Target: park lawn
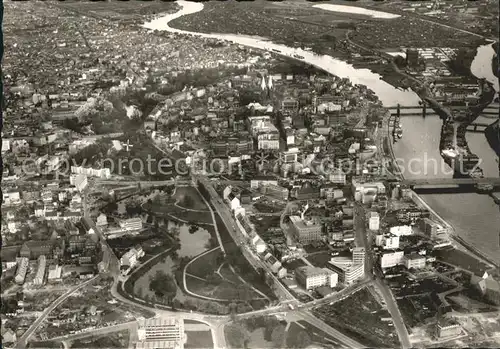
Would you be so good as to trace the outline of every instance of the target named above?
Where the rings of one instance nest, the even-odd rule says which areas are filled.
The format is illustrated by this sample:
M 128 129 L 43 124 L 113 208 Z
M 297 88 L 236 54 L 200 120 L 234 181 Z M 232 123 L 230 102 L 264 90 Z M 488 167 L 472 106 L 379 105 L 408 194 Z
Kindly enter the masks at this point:
M 266 348 L 282 348 L 284 343 L 285 329 L 286 323 L 282 321 L 280 322 L 275 316 L 260 316 L 233 323 L 231 323 L 225 326 L 225 335 L 227 344 L 232 348 L 243 348 L 243 347 L 255 349 Z
M 255 226 L 256 230 L 258 234 L 262 234 L 266 232 L 270 228 L 279 228 L 280 226 L 280 216 L 251 216 L 250 220 Z
M 174 220 L 185 221 L 195 224 L 205 225 L 206 224 L 213 224 L 211 215 L 209 211 L 203 212 L 185 210 L 171 203 L 167 204 L 157 204 L 153 203 L 150 208 L 152 214 L 159 216 L 168 216 Z
M 213 348 L 214 346 L 212 335 L 211 331 L 186 331 L 187 340 L 184 347 L 188 349 L 204 349 Z
M 205 278 L 209 275 L 211 275 L 216 272 L 219 266 L 219 262 L 223 257 L 222 251 L 219 248 L 200 257 L 190 264 L 187 269 L 187 273 L 203 278 Z
M 63 348 L 63 344 L 59 342 L 53 341 L 31 341 L 30 343 L 29 341 L 27 348 L 41 348 L 45 349 L 50 348 Z
M 223 278 L 235 284 L 240 284 L 242 283 L 240 279 L 229 267 L 228 263 L 224 263 L 220 270 L 220 274 L 221 274 Z
M 382 321 L 382 319 L 390 319 L 390 315 L 387 310 L 383 309 L 369 291 L 365 288 L 345 299 L 332 305 L 325 305 L 315 310 L 314 313 L 317 317 L 329 325 L 345 333 L 365 345 L 372 347 L 396 347 L 400 346 L 398 337 L 392 325 L 392 321 Z
M 187 275 L 186 278 L 186 282 L 188 290 L 201 296 L 209 297 L 219 299 L 223 302 L 252 300 L 262 298 L 259 294 L 243 285 L 241 285 L 237 289 L 235 285 L 223 280 L 221 280 L 219 284 L 211 284 Z M 243 299 L 242 295 L 246 295 L 247 299 Z
M 245 327 L 240 324 L 230 323 L 232 324 L 228 324 L 224 327 L 224 331 L 226 342 L 229 348 L 239 349 L 244 348 L 245 344 L 245 340 L 248 335 L 248 332 Z
M 342 346 L 338 341 L 338 340 L 311 324 L 303 320 L 301 320 L 296 323 L 300 326 L 305 329 L 308 334 L 313 342 L 317 343 L 330 345 L 336 348 L 341 348 Z
M 71 348 L 128 348 L 129 342 L 129 331 L 127 330 L 117 332 L 109 333 L 105 335 L 76 340 L 71 344 Z
M 330 252 L 328 251 L 324 251 L 326 252 L 321 252 L 309 255 L 306 258 L 310 263 L 317 267 L 322 267 L 320 268 L 326 267 L 331 258 Z
M 247 348 L 253 349 L 274 348 L 276 347 L 272 341 L 268 341 L 264 339 L 264 328 L 259 328 L 254 331 L 249 333 L 249 336 L 247 344 Z
M 442 249 L 433 251 L 433 255 L 439 260 L 472 272 L 478 276 L 482 276 L 486 270 L 492 269 L 488 265 L 478 260 L 473 256 L 468 253 L 455 249 L 449 248 L 451 249 Z
M 296 322 L 291 322 L 289 327 L 285 335 L 285 343 L 287 348 L 305 348 L 315 344 L 323 345 L 327 345 L 331 348 L 343 348 L 336 340 L 326 333 L 307 322 L 302 320 Z
M 177 202 L 177 205 L 183 207 L 187 209 L 209 211 L 208 207 L 206 206 L 205 202 L 198 192 L 195 187 L 189 187 L 177 187 L 175 193 L 175 198 Z M 190 199 L 185 199 L 187 197 Z
M 405 324 L 409 332 L 411 333 L 413 328 L 424 325 L 427 319 L 434 317 L 437 313 L 437 309 L 432 302 L 429 294 L 424 294 L 424 295 L 413 297 L 405 297 L 397 299 L 397 303 Z

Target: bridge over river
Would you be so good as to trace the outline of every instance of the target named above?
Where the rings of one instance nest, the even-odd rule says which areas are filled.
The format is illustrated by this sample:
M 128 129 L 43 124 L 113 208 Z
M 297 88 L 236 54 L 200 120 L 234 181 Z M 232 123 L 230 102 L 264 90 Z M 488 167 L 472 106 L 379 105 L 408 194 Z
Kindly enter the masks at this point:
M 414 186 L 427 186 L 438 187 L 442 186 L 463 185 L 489 184 L 496 187 L 500 187 L 500 178 L 491 177 L 487 178 L 427 178 L 415 179 L 393 180 L 389 180 L 394 182 L 398 182 L 405 185 Z

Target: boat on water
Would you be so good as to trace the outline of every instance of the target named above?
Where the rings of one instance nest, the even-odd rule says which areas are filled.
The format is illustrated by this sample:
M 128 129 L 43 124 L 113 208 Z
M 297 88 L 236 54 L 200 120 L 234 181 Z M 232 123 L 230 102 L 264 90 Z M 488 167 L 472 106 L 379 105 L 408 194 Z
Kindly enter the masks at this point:
M 294 54 L 293 57 L 299 59 L 304 59 L 304 56 L 298 55 L 299 54 Z
M 403 132 L 402 128 L 398 127 L 396 130 L 396 136 L 399 140 L 400 139 L 402 138 L 402 134 Z
M 492 184 L 484 183 L 480 183 L 475 185 L 475 190 L 476 188 L 477 193 L 482 194 L 488 194 L 492 192 L 493 192 L 494 187 Z
M 273 47 L 272 51 L 279 53 L 281 53 L 281 51 L 277 49 L 274 49 Z

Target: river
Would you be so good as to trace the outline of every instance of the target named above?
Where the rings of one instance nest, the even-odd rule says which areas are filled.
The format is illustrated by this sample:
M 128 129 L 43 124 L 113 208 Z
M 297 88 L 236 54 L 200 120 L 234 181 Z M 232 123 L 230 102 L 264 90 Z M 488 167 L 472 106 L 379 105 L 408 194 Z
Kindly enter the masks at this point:
M 380 79 L 380 75 L 372 72 L 367 69 L 357 69 L 347 63 L 329 56 L 319 56 L 301 49 L 273 43 L 265 39 L 232 34 L 214 34 L 190 32 L 169 27 L 168 23 L 172 20 L 182 16 L 198 12 L 203 9 L 203 4 L 184 1 L 177 1 L 181 8 L 177 13 L 165 15 L 145 24 L 144 27 L 153 30 L 165 30 L 171 32 L 196 35 L 201 37 L 225 40 L 257 49 L 278 50 L 283 54 L 287 56 L 299 55 L 304 57 L 302 61 L 318 67 L 332 74 L 342 78 L 348 78 L 352 83 L 365 85 L 373 91 L 385 106 L 402 105 L 416 105 L 420 99 L 413 91 L 398 89 Z M 493 259 L 500 260 L 500 245 L 498 239 L 498 232 L 500 225 L 500 216 L 498 208 L 489 196 L 474 194 L 452 194 L 436 195 L 423 195 L 424 200 L 439 214 L 453 226 L 455 230 L 462 238 Z M 396 157 L 403 160 L 407 169 L 404 174 L 406 178 L 427 177 L 452 177 L 451 168 L 444 164 L 439 152 L 439 144 L 441 125 L 441 120 L 436 116 L 429 116 L 426 118 L 402 117 L 401 121 L 404 132 L 403 139 L 395 144 L 394 151 Z M 494 51 L 485 49 L 478 50 L 479 62 L 485 62 L 491 68 L 491 59 Z M 484 156 L 481 150 L 472 149 L 480 157 Z M 485 67 L 480 75 L 488 74 Z M 407 171 L 411 160 L 411 171 Z

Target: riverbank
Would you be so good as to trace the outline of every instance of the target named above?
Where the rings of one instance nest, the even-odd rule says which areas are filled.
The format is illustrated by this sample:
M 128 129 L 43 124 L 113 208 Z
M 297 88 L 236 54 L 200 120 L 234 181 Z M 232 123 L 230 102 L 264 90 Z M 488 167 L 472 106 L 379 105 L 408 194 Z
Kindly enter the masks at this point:
M 500 263 L 491 259 L 484 253 L 464 240 L 456 231 L 454 227 L 431 207 L 424 199 L 424 198 L 417 194 L 415 191 L 411 190 L 410 194 L 413 201 L 419 206 L 424 208 L 430 212 L 433 219 L 439 222 L 448 232 L 449 238 L 455 242 L 456 242 L 455 248 L 467 253 L 482 262 L 490 265 L 491 266 L 500 267 Z M 394 163 L 395 157 L 391 141 L 390 144 L 389 148 L 390 152 L 389 155 Z M 397 174 L 401 179 L 405 179 L 404 174 L 400 171 L 398 166 L 395 166 Z M 387 127 L 387 136 L 390 141 L 391 135 L 390 127 Z
M 479 103 L 466 109 L 464 117 L 459 120 L 458 118 L 447 120 L 444 122 L 441 130 L 440 151 L 446 164 L 454 169 L 456 175 L 462 177 L 469 177 L 475 174 L 464 172 L 474 168 L 477 162 L 471 161 L 466 161 L 462 156 L 468 158 L 475 158 L 480 159 L 480 157 L 471 150 L 466 138 L 467 127 L 475 121 L 479 117 L 482 112 L 493 100 L 495 93 L 491 84 L 487 82 L 481 81 L 483 91 Z M 483 169 L 479 166 L 474 169 L 476 174 L 483 174 Z M 460 162 L 457 165 L 456 161 Z
M 485 131 L 485 135 L 488 143 L 490 146 L 495 152 L 500 159 L 500 129 L 499 120 L 497 120 L 497 121 L 487 127 Z M 500 163 L 499 165 L 499 175 L 500 173 Z
M 291 58 L 297 54 L 304 57 L 301 61 L 314 66 L 326 72 L 342 78 L 347 78 L 354 84 L 361 84 L 366 86 L 376 94 L 383 105 L 417 105 L 421 99 L 415 92 L 396 88 L 381 79 L 381 75 L 374 73 L 367 69 L 355 69 L 352 65 L 340 60 L 327 56 L 320 56 L 299 48 L 289 47 L 271 42 L 234 34 L 211 34 L 186 31 L 170 27 L 170 20 L 198 12 L 203 9 L 203 4 L 183 1 L 178 1 L 182 8 L 178 13 L 164 16 L 144 25 L 147 29 L 194 35 L 202 37 L 228 41 L 256 49 L 280 52 L 280 55 Z M 493 241 L 492 228 L 500 225 L 497 218 L 498 208 L 488 206 L 492 201 L 489 197 L 477 195 L 457 195 L 450 196 L 442 195 L 429 195 L 422 197 L 441 217 L 446 217 L 467 241 L 482 246 L 480 250 L 488 253 L 492 256 L 498 256 L 498 242 Z M 439 153 L 439 132 L 442 122 L 438 117 L 429 116 L 423 120 L 415 118 L 402 118 L 403 129 L 412 131 L 406 132 L 404 138 L 396 144 L 393 151 L 397 158 L 404 159 L 406 164 L 411 160 L 414 168 L 408 175 L 409 179 L 426 177 L 449 178 L 451 174 Z M 489 222 L 485 222 L 483 214 L 493 217 Z M 471 211 L 471 207 L 476 208 L 481 207 L 481 212 Z M 411 159 L 419 159 L 423 161 L 416 162 Z M 494 238 L 499 237 L 496 230 Z

